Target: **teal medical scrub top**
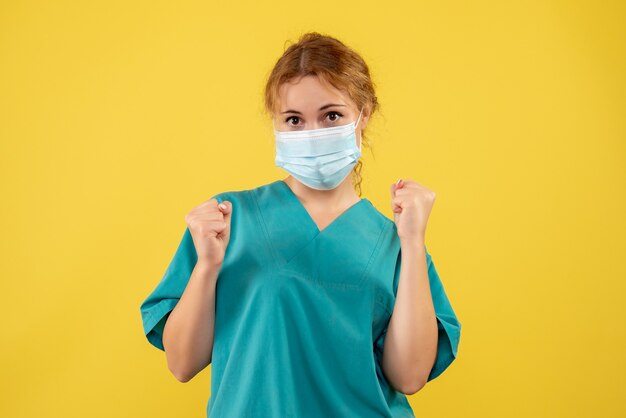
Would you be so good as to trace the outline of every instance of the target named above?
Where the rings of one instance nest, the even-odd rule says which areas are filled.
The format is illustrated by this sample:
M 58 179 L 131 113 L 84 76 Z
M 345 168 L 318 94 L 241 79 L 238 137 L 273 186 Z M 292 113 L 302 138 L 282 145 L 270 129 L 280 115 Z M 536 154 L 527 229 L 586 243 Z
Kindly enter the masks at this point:
M 210 395 L 206 408 L 208 417 L 415 417 L 406 396 L 392 388 L 382 372 L 382 355 L 386 333 L 397 293 L 401 263 L 401 247 L 395 223 L 379 212 L 366 197 L 347 209 L 321 232 L 298 198 L 282 179 L 253 189 L 223 192 L 213 196 L 220 202 L 227 200 L 232 201 L 231 235 L 216 285 L 216 307 Z M 174 256 L 161 280 L 140 306 L 145 336 L 152 345 L 164 351 L 162 335 L 165 322 L 181 297 L 198 258 L 190 232 L 186 229 Z M 438 325 L 438 345 L 436 361 L 427 381 L 440 375 L 456 358 L 461 326 L 452 308 L 432 259 L 425 246 L 429 280 Z

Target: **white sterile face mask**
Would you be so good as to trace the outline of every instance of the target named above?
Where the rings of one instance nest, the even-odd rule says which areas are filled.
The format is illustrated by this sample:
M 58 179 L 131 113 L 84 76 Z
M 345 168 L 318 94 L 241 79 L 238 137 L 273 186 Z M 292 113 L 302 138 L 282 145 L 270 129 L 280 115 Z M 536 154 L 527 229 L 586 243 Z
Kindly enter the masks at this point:
M 276 150 L 275 165 L 282 168 L 304 184 L 312 188 L 320 190 L 328 190 L 336 188 L 347 176 L 358 161 L 361 155 L 361 138 L 359 138 L 359 147 L 356 146 L 356 127 L 361 120 L 362 108 L 358 120 L 347 125 L 300 131 L 277 131 L 274 125 L 274 135 L 276 139 Z

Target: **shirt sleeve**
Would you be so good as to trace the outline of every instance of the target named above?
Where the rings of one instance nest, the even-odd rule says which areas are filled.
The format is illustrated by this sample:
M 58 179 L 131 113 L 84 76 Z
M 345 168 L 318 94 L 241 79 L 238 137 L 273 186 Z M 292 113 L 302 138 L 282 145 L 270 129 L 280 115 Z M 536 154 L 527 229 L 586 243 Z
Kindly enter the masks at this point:
M 427 381 L 431 381 L 440 375 L 456 359 L 460 338 L 461 325 L 452 307 L 431 257 L 426 247 L 425 248 L 428 275 L 431 293 L 437 321 L 438 335 L 438 342 L 436 358 L 434 365 L 428 377 Z M 382 356 L 388 324 L 376 342 L 376 351 Z M 397 294 L 398 282 L 399 284 L 400 262 L 397 263 L 396 276 L 394 282 L 394 294 Z
M 460 339 L 461 324 L 454 311 L 448 298 L 431 256 L 425 247 L 427 262 L 429 280 L 432 297 L 437 320 L 438 332 L 438 348 L 435 363 L 430 373 L 427 381 L 432 380 L 441 374 L 456 358 Z
M 162 340 L 164 327 L 168 317 L 180 299 L 185 289 L 197 262 L 197 254 L 189 228 L 186 227 L 176 251 L 161 279 L 153 290 L 141 304 L 140 309 L 144 334 L 149 342 L 158 349 L 165 351 Z M 221 203 L 222 199 L 218 194 L 214 196 Z

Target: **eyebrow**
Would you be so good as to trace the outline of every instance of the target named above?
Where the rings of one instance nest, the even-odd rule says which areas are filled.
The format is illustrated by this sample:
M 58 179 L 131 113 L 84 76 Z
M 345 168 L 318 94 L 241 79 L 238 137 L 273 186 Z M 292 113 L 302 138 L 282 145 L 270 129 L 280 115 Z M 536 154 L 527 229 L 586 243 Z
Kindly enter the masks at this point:
M 319 108 L 320 111 L 330 107 L 336 107 L 334 106 L 340 107 L 338 106 L 343 106 L 345 107 L 347 105 L 339 104 L 334 104 L 330 103 L 332 104 L 327 104 Z M 280 113 L 283 113 L 281 114 L 289 113 L 293 113 L 302 115 L 302 113 L 298 111 L 294 110 L 288 110 Z

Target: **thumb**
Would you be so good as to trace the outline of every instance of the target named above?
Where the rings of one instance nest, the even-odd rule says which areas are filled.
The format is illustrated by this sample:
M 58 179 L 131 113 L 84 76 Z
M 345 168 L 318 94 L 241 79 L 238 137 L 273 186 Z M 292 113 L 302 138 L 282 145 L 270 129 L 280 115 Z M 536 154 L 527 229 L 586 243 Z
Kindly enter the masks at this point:
M 390 190 L 391 196 L 393 199 L 395 197 L 395 193 L 397 189 L 402 188 L 404 185 L 403 181 L 400 177 L 395 183 L 390 186 Z
M 230 223 L 232 212 L 232 203 L 227 200 L 223 200 L 218 206 L 224 216 L 224 220 L 227 224 L 231 224 Z
M 222 232 L 221 231 L 222 236 L 227 244 L 230 240 L 231 226 L 232 204 L 230 201 L 222 201 L 218 206 L 223 215 L 226 226 Z

